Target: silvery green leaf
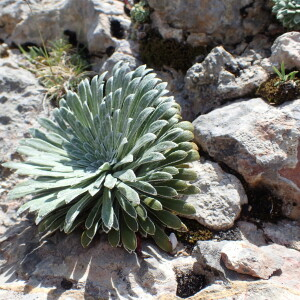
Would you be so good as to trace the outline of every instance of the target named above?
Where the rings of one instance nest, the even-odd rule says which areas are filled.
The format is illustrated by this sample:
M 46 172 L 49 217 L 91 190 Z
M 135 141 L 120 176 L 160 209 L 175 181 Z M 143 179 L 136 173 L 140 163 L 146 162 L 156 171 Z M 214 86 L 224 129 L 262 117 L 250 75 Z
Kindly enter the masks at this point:
M 197 187 L 193 185 L 187 185 L 189 186 L 185 189 L 180 191 L 180 194 L 188 195 L 193 194 L 198 194 L 200 193 L 200 189 Z
M 50 213 L 56 209 L 64 205 L 65 204 L 64 200 L 60 198 L 56 198 L 55 200 L 50 201 L 46 201 L 37 209 L 36 207 L 35 210 L 37 211 L 37 215 L 35 221 L 36 224 L 39 224 L 42 219 Z
M 170 173 L 157 171 L 158 172 L 154 172 L 140 178 L 138 178 L 138 180 L 151 181 L 149 182 L 156 181 L 164 181 L 169 180 L 173 178 L 171 174 Z
M 87 230 L 88 229 L 91 228 L 94 222 L 100 211 L 100 208 L 102 204 L 102 198 L 98 199 L 97 198 L 96 202 L 90 212 L 85 222 L 85 226 Z
M 137 214 L 141 219 L 145 220 L 147 217 L 147 212 L 145 208 L 141 205 L 137 205 L 136 207 L 135 205 L 135 209 L 137 213 Z
M 87 236 L 92 240 L 94 237 L 99 227 L 99 224 L 97 220 L 96 220 L 92 226 L 92 227 L 88 229 L 85 231 Z
M 157 120 L 150 124 L 148 131 L 148 132 L 156 134 L 156 133 L 167 125 L 168 125 L 168 122 L 165 120 Z
M 156 144 L 152 147 L 149 148 L 146 152 L 146 153 L 153 152 L 163 152 L 174 148 L 177 147 L 177 144 L 173 142 L 169 141 L 164 141 L 166 142 L 160 142 Z
M 135 182 L 136 180 L 136 176 L 133 170 L 129 169 L 130 170 L 125 170 L 119 171 L 114 173 L 113 176 L 119 179 L 124 182 Z
M 44 205 L 44 203 L 54 201 L 57 199 L 57 195 L 55 194 L 50 194 L 42 196 L 41 196 L 27 202 L 21 206 L 18 210 L 17 214 L 19 215 L 25 211 L 29 209 L 31 212 L 40 209 L 38 208 Z
M 179 150 L 172 153 L 165 158 L 167 159 L 163 161 L 158 164 L 158 167 L 162 167 L 164 166 L 173 165 L 179 163 L 185 159 L 187 157 L 188 153 L 184 152 L 186 151 Z
M 138 222 L 141 228 L 147 233 L 151 235 L 154 235 L 155 231 L 155 226 L 154 224 L 149 217 L 145 219 L 145 220 L 139 217 L 138 218 Z
M 140 198 L 138 193 L 132 188 L 126 184 L 122 182 L 121 182 L 117 184 L 117 188 L 124 197 L 134 205 L 139 204 L 140 202 Z
M 73 223 L 77 217 L 83 210 L 88 204 L 91 197 L 87 194 L 86 194 L 77 202 L 73 205 L 71 207 L 67 212 L 66 216 L 65 221 L 64 231 L 67 233 L 71 228 Z
M 177 191 L 174 189 L 170 187 L 166 186 L 157 186 L 155 187 L 158 195 L 165 197 L 174 197 L 178 195 Z
M 194 170 L 190 169 L 182 168 L 178 168 L 179 173 L 178 174 L 173 176 L 174 179 L 178 179 L 190 181 L 193 181 L 197 179 L 197 174 Z
M 109 230 L 111 229 L 113 224 L 114 218 L 114 210 L 113 210 L 111 194 L 110 190 L 108 188 L 104 188 L 104 190 L 102 200 L 102 208 L 101 215 L 103 223 Z
M 116 197 L 120 205 L 124 212 L 125 212 L 131 216 L 131 217 L 136 218 L 137 216 L 136 210 L 135 209 L 131 203 L 123 196 L 119 193 L 116 193 Z
M 173 180 L 165 181 L 164 184 L 168 187 L 170 187 L 178 191 L 180 191 L 184 190 L 189 186 L 187 182 L 183 180 L 175 179 L 171 179 Z
M 163 198 L 159 198 L 159 202 L 166 208 L 176 212 L 177 213 L 188 215 L 191 215 L 196 213 L 195 208 L 190 204 L 189 204 L 182 200 L 176 199 L 170 199 L 172 198 L 167 199 Z
M 109 189 L 105 188 L 104 189 L 104 190 L 102 198 L 102 206 L 101 215 L 103 223 L 109 230 L 111 229 L 114 221 L 114 210 L 112 204 L 111 193 Z
M 49 143 L 39 139 L 33 138 L 29 138 L 31 139 L 25 139 L 20 142 L 23 145 L 29 146 L 41 151 L 53 153 L 56 153 L 63 156 L 68 156 L 67 152 L 64 150 Z
M 121 237 L 122 243 L 125 249 L 129 251 L 133 251 L 136 249 L 137 243 L 136 236 L 134 232 L 129 228 L 124 220 L 125 219 L 121 219 Z
M 118 163 L 112 168 L 115 169 L 116 169 L 125 164 L 129 163 L 133 161 L 133 155 L 131 154 L 126 155 L 119 163 Z
M 108 240 L 109 242 L 113 247 L 117 247 L 120 241 L 120 231 L 118 230 L 116 230 L 112 228 L 108 233 Z
M 148 197 L 144 199 L 143 202 L 144 203 L 149 207 L 154 210 L 162 210 L 163 208 L 161 202 L 153 198 L 149 197 Z
M 41 119 L 38 119 L 39 124 L 44 127 L 44 128 L 57 134 L 63 137 L 67 140 L 69 139 L 68 135 L 67 134 L 64 129 L 63 129 L 59 126 L 56 125 L 52 120 L 44 118 L 39 118 Z
M 137 141 L 131 151 L 130 149 L 130 154 L 134 154 L 138 151 L 143 147 L 146 147 L 150 143 L 156 139 L 156 135 L 151 133 L 147 133 L 137 140 Z
M 173 140 L 177 143 L 180 143 L 190 141 L 194 139 L 194 136 L 193 132 L 185 130 L 186 131 L 184 131 L 176 138 Z
M 156 189 L 149 183 L 142 181 L 135 181 L 137 182 L 133 182 L 127 183 L 136 190 L 138 190 L 145 193 L 153 195 L 157 195 Z
M 107 187 L 109 189 L 113 189 L 115 186 L 118 180 L 116 179 L 118 178 L 113 177 L 113 176 L 109 174 L 105 177 L 104 186 Z
M 126 168 L 130 168 L 134 169 L 142 165 L 143 165 L 156 162 L 165 160 L 165 156 L 162 154 L 158 152 L 154 152 L 150 153 L 147 153 L 140 159 L 130 164 L 131 165 L 126 166 Z
M 175 229 L 180 229 L 182 226 L 181 220 L 175 215 L 168 211 L 164 210 L 153 210 L 152 213 L 165 225 L 170 228 Z
M 92 240 L 93 239 L 89 237 L 87 233 L 87 231 L 84 231 L 81 236 L 81 243 L 84 248 L 88 247 Z
M 179 173 L 178 169 L 176 167 L 172 166 L 167 166 L 169 167 L 165 167 L 161 170 L 164 172 L 166 172 L 174 176 L 175 175 Z
M 198 161 L 200 158 L 199 152 L 195 150 L 191 150 L 186 153 L 187 155 L 181 160 L 176 162 L 176 164 L 182 164 L 189 163 L 194 161 Z M 180 149 L 179 151 L 181 151 Z
M 133 218 L 127 214 L 125 213 L 123 213 L 123 215 L 125 222 L 129 229 L 133 231 L 133 232 L 137 232 L 139 227 L 138 224 L 137 220 L 134 218 Z
M 153 236 L 153 238 L 158 246 L 162 249 L 167 252 L 171 252 L 172 250 L 172 245 L 169 239 L 169 238 L 161 228 L 157 224 L 155 227 L 155 232 Z

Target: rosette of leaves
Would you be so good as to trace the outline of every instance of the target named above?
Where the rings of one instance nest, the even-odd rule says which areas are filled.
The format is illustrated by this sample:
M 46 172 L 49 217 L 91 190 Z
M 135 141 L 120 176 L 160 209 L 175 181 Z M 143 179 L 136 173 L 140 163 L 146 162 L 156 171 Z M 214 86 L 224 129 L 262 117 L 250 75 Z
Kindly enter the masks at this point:
M 150 14 L 150 9 L 147 3 L 148 2 L 141 0 L 143 1 L 141 1 L 133 6 L 130 12 L 131 17 L 134 22 L 140 23 L 144 23 L 147 21 L 148 21 Z
M 8 162 L 3 165 L 16 170 L 18 174 L 35 176 L 22 183 L 9 193 L 11 198 L 19 198 L 30 194 L 34 195 L 33 199 L 27 202 L 19 209 L 19 214 L 27 210 L 36 214 L 36 221 L 41 232 L 52 232 L 59 230 L 69 234 L 77 227 L 82 229 L 81 244 L 86 247 L 91 243 L 97 232 L 106 232 L 111 246 L 123 245 L 129 252 L 137 248 L 137 235 L 153 238 L 159 247 L 167 251 L 172 249 L 170 241 L 164 231 L 166 227 L 178 230 L 186 230 L 185 226 L 176 214 L 194 214 L 194 208 L 178 196 L 197 193 L 198 189 L 188 182 L 196 179 L 196 173 L 191 169 L 189 163 L 199 159 L 197 147 L 193 142 L 193 128 L 190 122 L 180 121 L 180 106 L 174 101 L 173 97 L 167 96 L 166 83 L 162 83 L 151 70 L 142 66 L 131 72 L 126 65 L 117 64 L 113 70 L 113 75 L 105 83 L 104 78 L 105 74 L 92 78 L 91 83 L 86 79 L 79 84 L 77 93 L 70 91 L 53 112 L 53 119 L 41 118 L 38 123 L 47 130 L 31 129 L 32 137 L 22 140 L 17 152 L 28 157 L 25 162 Z
M 272 0 L 275 4 L 272 9 L 273 12 L 277 14 L 276 16 L 278 20 L 282 23 L 284 27 L 295 30 L 300 30 L 300 0 Z

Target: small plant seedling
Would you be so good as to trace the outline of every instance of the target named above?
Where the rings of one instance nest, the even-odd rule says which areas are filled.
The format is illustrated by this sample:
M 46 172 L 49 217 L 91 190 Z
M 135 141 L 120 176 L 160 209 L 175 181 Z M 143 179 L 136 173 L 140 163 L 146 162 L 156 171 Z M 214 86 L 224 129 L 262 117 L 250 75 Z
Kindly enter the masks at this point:
M 277 74 L 280 80 L 277 81 L 274 85 L 274 86 L 278 86 L 280 84 L 284 83 L 288 81 L 294 81 L 295 77 L 298 72 L 299 71 L 295 71 L 288 73 L 290 74 L 286 74 L 284 63 L 283 61 L 281 64 L 281 68 L 280 72 L 274 65 L 273 68 L 274 72 Z
M 64 39 L 59 39 L 51 43 L 48 49 L 44 46 L 40 47 L 34 46 L 29 48 L 29 52 L 26 52 L 25 49 L 20 46 L 20 50 L 32 65 L 33 66 L 28 69 L 39 78 L 40 82 L 47 90 L 46 97 L 50 100 L 57 100 L 64 96 L 68 90 L 74 90 L 80 81 L 90 74 L 86 71 L 89 65 L 85 59 L 84 60 L 77 49 L 76 49 Z

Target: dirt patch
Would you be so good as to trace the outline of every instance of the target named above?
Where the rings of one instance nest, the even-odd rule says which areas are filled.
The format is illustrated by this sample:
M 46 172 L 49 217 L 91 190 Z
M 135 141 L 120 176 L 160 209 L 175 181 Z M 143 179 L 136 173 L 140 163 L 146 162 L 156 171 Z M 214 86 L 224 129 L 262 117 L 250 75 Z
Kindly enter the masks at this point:
M 277 75 L 272 75 L 267 81 L 261 84 L 256 93 L 256 95 L 261 97 L 263 98 L 272 104 L 278 105 L 283 103 L 284 102 L 293 100 L 297 99 L 300 95 L 300 82 L 299 78 L 294 81 L 288 80 L 290 81 L 283 82 L 276 85 L 279 79 Z
M 205 277 L 202 275 L 197 275 L 195 274 L 190 270 L 186 272 L 176 269 L 178 270 L 175 270 L 177 282 L 177 284 L 178 282 L 176 295 L 182 298 L 187 298 L 194 295 L 195 294 L 205 287 Z
M 154 30 L 150 30 L 146 35 L 147 36 L 140 41 L 140 52 L 142 60 L 145 63 L 149 66 L 157 69 L 161 69 L 165 65 L 181 71 L 186 72 L 193 64 L 197 56 L 204 55 L 208 53 L 206 47 L 193 47 L 186 43 L 182 42 L 180 43 L 174 39 L 168 39 L 164 40 L 158 32 Z

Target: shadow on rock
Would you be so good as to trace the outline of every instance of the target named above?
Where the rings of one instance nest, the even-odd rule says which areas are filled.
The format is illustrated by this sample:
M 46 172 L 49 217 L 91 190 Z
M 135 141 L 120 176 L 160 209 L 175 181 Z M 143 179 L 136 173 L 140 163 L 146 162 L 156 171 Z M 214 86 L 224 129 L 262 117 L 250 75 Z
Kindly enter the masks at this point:
M 80 232 L 75 232 L 69 236 L 59 232 L 42 239 L 32 219 L 21 221 L 14 226 L 9 228 L 0 239 L 0 289 L 24 294 L 33 293 L 39 294 L 40 299 L 59 299 L 62 295 L 71 296 L 82 299 L 116 299 L 121 297 L 138 298 L 137 294 L 133 291 L 132 286 L 137 286 L 134 274 L 140 269 L 140 264 L 136 254 L 129 254 L 124 249 L 111 247 L 107 242 L 105 236 L 100 236 L 87 250 L 80 245 Z

